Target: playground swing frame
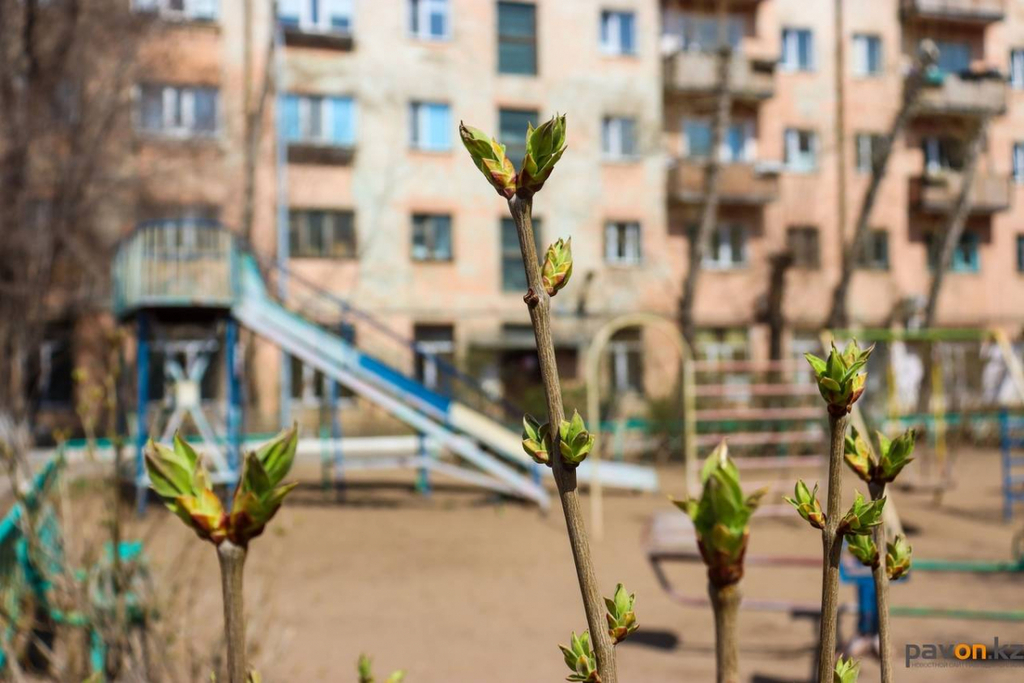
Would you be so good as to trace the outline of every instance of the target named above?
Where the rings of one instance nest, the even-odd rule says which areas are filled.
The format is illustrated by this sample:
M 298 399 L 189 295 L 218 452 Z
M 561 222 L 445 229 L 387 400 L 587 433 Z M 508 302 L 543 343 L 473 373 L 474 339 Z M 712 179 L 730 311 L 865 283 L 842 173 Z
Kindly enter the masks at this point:
M 687 493 L 691 496 L 696 490 L 696 469 L 692 444 L 696 434 L 689 434 L 693 428 L 688 416 L 692 415 L 694 409 L 692 392 L 686 392 L 688 372 L 692 373 L 690 361 L 692 354 L 688 344 L 675 323 L 666 317 L 651 313 L 633 313 L 617 317 L 605 323 L 594 335 L 585 355 L 585 369 L 588 423 L 596 430 L 600 426 L 601 374 L 601 362 L 612 336 L 621 330 L 634 327 L 647 328 L 661 330 L 672 342 L 680 359 L 679 390 L 684 430 L 681 452 L 685 470 Z M 602 447 L 598 447 L 589 455 L 592 463 L 590 490 L 592 534 L 597 541 L 604 535 L 603 492 L 599 473 Z

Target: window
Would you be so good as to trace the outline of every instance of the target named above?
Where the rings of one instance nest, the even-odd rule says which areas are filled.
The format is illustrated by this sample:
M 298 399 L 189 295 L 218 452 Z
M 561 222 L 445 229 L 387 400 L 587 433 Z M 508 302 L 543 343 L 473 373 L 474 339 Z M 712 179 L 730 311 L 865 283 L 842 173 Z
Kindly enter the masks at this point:
M 629 159 L 636 156 L 636 124 L 635 119 L 626 117 L 605 117 L 602 123 L 602 150 L 605 157 L 611 159 Z
M 818 146 L 816 134 L 812 131 L 795 129 L 787 129 L 785 133 L 785 163 L 788 169 L 795 172 L 813 172 L 817 166 L 817 152 Z
M 425 40 L 446 40 L 450 38 L 450 13 L 449 0 L 409 0 L 410 33 L 415 37 Z
M 327 32 L 348 34 L 352 32 L 353 10 L 353 0 L 279 0 L 278 17 L 281 24 L 287 27 L 297 28 L 303 31 L 316 32 Z
M 344 401 L 351 401 L 355 395 L 350 388 L 340 385 L 324 375 L 318 370 L 310 366 L 305 365 L 298 357 L 290 356 L 291 376 L 291 398 L 296 401 L 306 406 L 315 407 L 326 404 L 329 400 L 333 390 L 335 396 Z M 341 337 L 351 344 L 355 344 L 355 328 L 348 324 L 342 324 L 339 333 Z
M 498 141 L 506 146 L 506 155 L 518 169 L 525 154 L 525 141 L 528 125 L 536 126 L 540 114 L 535 110 L 522 110 L 500 109 L 499 114 L 499 132 Z
M 642 261 L 642 255 L 640 223 L 631 221 L 611 221 L 606 223 L 605 230 L 605 259 L 608 264 L 617 265 L 636 265 Z
M 451 216 L 447 214 L 414 214 L 412 218 L 412 258 L 417 261 L 449 261 L 453 258 L 452 249 Z
M 615 333 L 609 341 L 607 347 L 607 353 L 609 357 L 612 387 L 614 392 L 635 392 L 643 395 L 644 389 L 643 377 L 644 373 L 642 333 L 639 327 L 623 329 Z
M 687 157 L 694 158 L 708 158 L 711 152 L 712 138 L 711 124 L 705 120 L 685 120 L 683 126 L 683 132 L 686 148 L 684 152 Z
M 503 218 L 501 222 L 501 258 L 502 290 L 522 292 L 527 289 L 528 285 L 522 259 L 517 230 L 512 218 Z M 543 260 L 542 243 L 542 223 L 539 218 L 533 217 L 533 226 L 535 244 L 539 258 Z
M 705 267 L 711 269 L 730 269 L 744 266 L 747 261 L 747 232 L 745 226 L 725 224 L 719 226 L 712 231 L 702 262 Z M 691 242 L 698 233 L 698 226 L 692 225 L 689 230 Z
M 976 273 L 980 271 L 979 236 L 976 232 L 964 232 L 954 250 L 949 266 L 950 272 L 969 273 Z M 940 252 L 942 247 L 940 233 L 932 232 L 927 235 L 928 266 L 934 271 L 941 256 Z
M 885 229 L 870 229 L 867 234 L 862 247 L 856 255 L 856 264 L 858 268 L 876 270 L 885 270 L 889 269 L 888 234 Z
M 189 137 L 212 136 L 218 131 L 218 92 L 217 88 L 198 86 L 180 86 L 145 84 L 139 88 L 139 126 L 144 132 L 170 136 Z
M 695 342 L 697 359 L 717 362 L 746 360 L 750 357 L 747 331 L 742 329 L 714 328 L 697 331 Z M 747 380 L 733 374 L 729 379 Z
M 787 232 L 787 246 L 793 257 L 793 265 L 798 268 L 811 269 L 818 269 L 820 265 L 820 255 L 819 232 L 817 228 L 804 226 L 805 227 L 790 227 Z
M 875 163 L 880 160 L 882 149 L 886 139 L 884 135 L 865 133 L 858 133 L 855 138 L 856 146 L 856 168 L 859 173 L 869 174 L 873 171 Z
M 352 211 L 332 210 L 303 210 L 290 211 L 289 232 L 290 256 L 296 258 L 326 258 L 347 259 L 356 258 L 356 237 L 354 227 L 354 215 Z
M 785 28 L 782 34 L 782 56 L 780 64 L 782 69 L 788 71 L 810 71 L 814 69 L 814 55 L 813 36 L 810 30 Z
M 133 6 L 136 11 L 155 13 L 162 17 L 173 19 L 179 19 L 205 21 L 217 19 L 218 7 L 218 0 L 134 0 Z
M 713 52 L 718 45 L 718 21 L 716 15 L 694 12 L 682 12 L 669 8 L 664 12 L 663 34 L 671 39 L 672 43 L 678 43 L 681 49 L 694 52 Z M 745 23 L 742 16 L 729 16 L 727 25 L 728 43 L 735 50 L 739 50 L 745 30 Z
M 941 72 L 946 73 L 959 74 L 969 70 L 972 58 L 970 45 L 967 43 L 943 41 L 936 41 L 936 45 L 939 51 L 937 67 Z
M 354 145 L 355 139 L 355 109 L 354 100 L 350 97 L 288 94 L 284 97 L 282 117 L 285 138 L 289 143 L 314 144 L 345 147 Z
M 72 404 L 74 396 L 74 361 L 71 334 L 71 329 L 66 329 L 55 335 L 50 335 L 39 344 L 38 367 L 37 377 L 36 396 L 43 405 L 60 406 Z
M 427 151 L 446 151 L 451 149 L 451 116 L 449 104 L 436 103 L 412 102 L 410 106 L 410 144 L 412 148 Z
M 852 66 L 854 75 L 863 77 L 880 75 L 882 71 L 882 44 L 879 36 L 866 34 L 854 34 L 853 39 L 853 45 Z
M 730 124 L 727 128 L 719 152 L 719 160 L 726 163 L 741 163 L 749 160 L 754 156 L 753 149 L 754 142 L 753 129 L 753 121 L 737 121 Z M 706 159 L 710 154 L 712 139 L 712 129 L 711 122 L 705 119 L 687 119 L 683 125 L 683 134 L 686 146 L 685 155 L 691 158 Z
M 926 137 L 923 142 L 923 147 L 925 159 L 925 173 L 930 174 L 936 174 L 946 171 L 958 171 L 962 169 L 964 164 L 964 151 L 963 146 L 958 140 L 951 138 Z
M 414 329 L 415 348 L 420 352 L 416 354 L 416 378 L 429 389 L 447 394 L 451 394 L 451 373 L 447 370 L 455 364 L 454 327 L 449 324 L 415 324 Z
M 1020 273 L 1024 273 L 1024 235 L 1018 235 L 1016 241 L 1016 249 L 1017 271 Z
M 498 2 L 498 73 L 511 74 L 533 75 L 537 73 L 536 22 L 536 7 L 532 4 L 513 2 Z
M 1012 88 L 1017 89 L 1024 89 L 1024 49 L 1016 49 L 1011 51 L 1010 60 L 1010 83 Z
M 601 16 L 600 37 L 601 49 L 605 54 L 631 55 L 636 53 L 635 38 L 635 16 L 633 12 L 619 11 L 602 11 Z
M 1012 155 L 1012 167 L 1013 179 L 1016 184 L 1024 184 L 1024 142 L 1018 142 L 1013 144 Z

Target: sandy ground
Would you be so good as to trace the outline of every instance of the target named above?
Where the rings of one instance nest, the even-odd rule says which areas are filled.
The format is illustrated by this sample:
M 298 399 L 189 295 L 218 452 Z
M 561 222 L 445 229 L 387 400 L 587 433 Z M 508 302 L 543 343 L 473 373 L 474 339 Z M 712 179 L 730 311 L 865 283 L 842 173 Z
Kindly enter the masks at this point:
M 380 486 L 356 478 L 341 501 L 317 485 L 315 470 L 297 473 L 310 483 L 297 491 L 265 537 L 253 542 L 246 577 L 253 659 L 267 681 L 355 681 L 355 661 L 361 652 L 373 653 L 381 679 L 394 667 L 408 670 L 408 683 L 549 682 L 564 680 L 567 671 L 556 646 L 585 625 L 560 509 L 543 516 L 535 508 L 498 501 L 476 490 L 438 487 L 429 499 L 411 492 L 412 476 L 399 475 Z M 608 595 L 619 580 L 636 593 L 640 633 L 617 648 L 621 682 L 714 681 L 713 631 L 710 611 L 674 603 L 659 587 L 645 557 L 644 536 L 652 514 L 672 508 L 661 494 L 606 496 L 606 536 L 594 545 L 600 578 Z M 918 557 L 1008 560 L 1015 526 L 1001 523 L 997 452 L 961 452 L 956 470 L 960 481 L 938 506 L 930 494 L 897 491 L 894 498 Z M 190 593 L 191 636 L 217 632 L 221 622 L 216 560 L 210 547 L 191 542 L 181 524 L 155 505 L 136 531 L 148 537 L 148 554 L 161 585 Z M 809 681 L 817 625 L 786 613 L 741 613 L 741 666 L 743 681 Z M 906 642 L 1024 642 L 1024 623 L 894 618 L 897 681 L 1022 681 L 1024 670 L 1005 668 L 904 668 L 902 658 Z M 1024 608 L 1024 576 L 919 573 L 892 590 L 893 604 L 1006 610 Z M 793 516 L 755 519 L 750 554 L 820 555 L 820 536 Z M 745 595 L 817 602 L 820 595 L 820 570 L 750 567 L 742 585 Z M 674 568 L 672 578 L 687 592 L 703 595 L 705 584 L 702 568 L 695 565 Z M 665 491 L 681 491 L 681 473 L 671 468 L 661 472 Z M 878 680 L 877 663 L 866 657 L 861 681 Z M 853 600 L 853 587 L 843 586 L 843 600 Z M 845 619 L 844 634 L 854 631 L 852 618 Z

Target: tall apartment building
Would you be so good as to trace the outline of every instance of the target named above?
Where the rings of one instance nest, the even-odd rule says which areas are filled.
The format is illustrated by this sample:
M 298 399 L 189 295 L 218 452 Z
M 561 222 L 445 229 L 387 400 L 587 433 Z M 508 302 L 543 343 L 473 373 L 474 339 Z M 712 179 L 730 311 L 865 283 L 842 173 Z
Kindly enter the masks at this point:
M 278 0 L 278 17 L 269 17 L 267 3 L 254 3 L 249 45 L 240 0 L 135 0 L 134 12 L 154 12 L 161 25 L 138 89 L 139 164 L 158 164 L 174 181 L 152 186 L 149 204 L 182 216 L 215 216 L 236 227 L 242 216 L 245 60 L 253 62 L 252 92 L 259 92 L 265 68 L 273 71 L 275 88 L 258 161 L 253 245 L 260 253 L 285 259 L 294 274 L 334 293 L 516 397 L 534 370 L 518 247 L 505 204 L 481 178 L 457 140 L 460 119 L 495 133 L 518 164 L 526 126 L 561 111 L 568 115 L 569 150 L 536 202 L 541 245 L 571 235 L 575 259 L 573 282 L 554 299 L 556 341 L 570 382 L 594 331 L 619 314 L 640 310 L 676 317 L 687 260 L 688 236 L 700 217 L 705 162 L 710 155 L 717 23 L 709 0 Z M 897 113 L 909 64 L 921 39 L 935 40 L 942 56 L 910 124 L 897 144 L 872 218 L 870 239 L 853 279 L 850 315 L 857 325 L 888 325 L 927 291 L 936 233 L 959 190 L 968 128 L 982 116 L 994 116 L 981 156 L 970 217 L 939 302 L 938 325 L 1002 326 L 1017 335 L 1024 317 L 1024 7 L 1009 0 L 877 0 L 846 3 L 842 36 L 836 36 L 835 3 L 821 0 L 732 0 L 727 32 L 734 49 L 732 119 L 722 146 L 722 205 L 696 302 L 700 354 L 763 357 L 768 351 L 758 303 L 768 289 L 768 257 L 788 247 L 795 256 L 783 303 L 793 352 L 804 349 L 825 320 L 841 257 L 869 178 L 874 145 Z M 610 377 L 617 391 L 654 386 L 672 376 L 673 358 L 654 332 L 617 335 L 610 353 Z M 258 346 L 256 386 L 260 413 L 276 415 L 281 361 L 275 348 Z M 293 363 L 291 397 L 300 404 L 315 404 L 324 393 L 321 378 Z M 837 47 L 844 52 L 845 136 L 837 136 Z M 845 230 L 840 234 L 840 148 L 845 152 Z M 373 345 L 373 329 L 353 318 L 355 336 Z M 279 25 L 278 49 L 266 64 L 266 43 Z M 330 325 L 341 323 L 336 312 L 309 310 Z M 429 363 L 415 369 L 430 381 Z M 301 305 L 301 286 L 290 294 Z

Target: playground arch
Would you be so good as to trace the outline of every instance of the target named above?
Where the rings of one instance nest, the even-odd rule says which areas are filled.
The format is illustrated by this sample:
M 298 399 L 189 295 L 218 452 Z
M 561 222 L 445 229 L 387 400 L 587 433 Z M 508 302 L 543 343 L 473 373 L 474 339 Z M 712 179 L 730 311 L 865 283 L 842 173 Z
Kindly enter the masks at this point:
M 610 320 L 598 329 L 587 348 L 585 356 L 585 375 L 587 402 L 587 419 L 594 429 L 600 428 L 600 376 L 601 360 L 612 337 L 623 329 L 640 327 L 659 330 L 669 338 L 678 352 L 680 362 L 679 385 L 684 430 L 681 452 L 686 472 L 686 485 L 691 495 L 696 487 L 693 444 L 692 420 L 688 419 L 694 409 L 692 392 L 687 392 L 686 388 L 690 383 L 686 374 L 693 372 L 690 363 L 692 356 L 689 346 L 674 321 L 661 315 L 638 312 L 623 315 Z M 594 536 L 599 540 L 603 534 L 603 518 L 602 487 L 597 473 L 600 466 L 600 448 L 591 455 L 593 462 L 593 476 L 590 483 L 591 513 Z

